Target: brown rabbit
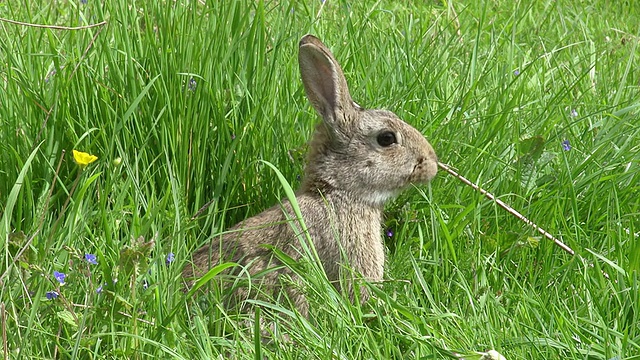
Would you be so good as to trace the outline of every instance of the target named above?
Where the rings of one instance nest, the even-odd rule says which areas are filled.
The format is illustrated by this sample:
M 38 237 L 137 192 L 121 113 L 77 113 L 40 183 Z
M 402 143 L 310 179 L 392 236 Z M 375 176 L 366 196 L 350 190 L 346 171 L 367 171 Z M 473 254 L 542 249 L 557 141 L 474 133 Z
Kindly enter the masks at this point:
M 352 270 L 341 276 L 359 274 L 368 281 L 377 282 L 382 280 L 385 258 L 381 233 L 382 211 L 385 203 L 411 184 L 425 183 L 435 176 L 437 169 L 437 157 L 432 147 L 422 134 L 389 111 L 364 109 L 352 100 L 342 69 L 328 48 L 313 35 L 305 35 L 299 43 L 299 66 L 305 90 L 310 102 L 323 120 L 318 126 L 311 141 L 302 185 L 295 195 L 308 234 L 302 233 L 301 222 L 290 220 L 297 219 L 288 200 L 234 226 L 225 235 L 217 237 L 193 254 L 193 263 L 186 266 L 182 275 L 191 281 L 203 275 L 212 267 L 224 261 L 232 261 L 241 264 L 251 276 L 279 264 L 272 254 L 276 248 L 297 261 L 304 253 L 302 242 L 310 238 L 327 277 L 340 291 L 341 271 L 347 267 Z M 274 291 L 278 291 L 281 275 L 293 276 L 291 270 L 285 267 L 267 273 L 260 280 Z M 307 306 L 303 295 L 295 290 L 287 290 L 288 295 L 302 314 L 307 316 Z M 353 300 L 352 282 L 348 280 L 348 292 Z M 368 295 L 362 291 L 360 301 L 367 301 Z M 243 296 L 253 296 L 244 291 Z

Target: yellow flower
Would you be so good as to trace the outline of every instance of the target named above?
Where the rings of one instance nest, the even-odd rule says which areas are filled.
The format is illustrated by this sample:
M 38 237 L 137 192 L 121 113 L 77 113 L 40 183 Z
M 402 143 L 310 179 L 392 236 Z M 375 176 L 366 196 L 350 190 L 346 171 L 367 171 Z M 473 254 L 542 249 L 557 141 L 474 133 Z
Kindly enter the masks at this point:
M 73 152 L 74 161 L 82 168 L 85 168 L 87 165 L 92 163 L 98 159 L 98 157 L 87 153 L 78 151 L 74 149 L 72 152 Z

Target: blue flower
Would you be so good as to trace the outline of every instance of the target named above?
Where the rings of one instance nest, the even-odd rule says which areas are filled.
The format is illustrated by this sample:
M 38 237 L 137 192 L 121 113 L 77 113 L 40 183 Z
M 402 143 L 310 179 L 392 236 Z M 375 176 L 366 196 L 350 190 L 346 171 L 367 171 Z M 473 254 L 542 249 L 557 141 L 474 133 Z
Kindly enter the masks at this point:
M 387 228 L 385 231 L 386 236 L 389 237 L 393 237 L 394 233 L 392 229 L 391 228 Z
M 86 253 L 85 256 L 85 260 L 89 263 L 95 265 L 97 265 L 97 258 L 95 254 Z
M 191 91 L 195 91 L 197 87 L 197 83 L 195 79 L 194 78 L 190 78 L 188 85 L 188 90 Z
M 104 285 L 100 285 L 96 290 L 96 293 L 99 294 L 101 294 L 103 290 L 103 286 L 107 284 L 102 284 Z
M 572 147 L 571 146 L 569 140 L 565 140 L 563 141 L 562 142 L 562 147 L 564 151 L 568 151 L 571 150 Z
M 55 291 L 49 291 L 45 293 L 46 298 L 49 300 L 55 299 L 60 295 Z
M 576 109 L 575 108 L 571 110 L 570 115 L 572 117 L 578 117 L 579 114 L 578 113 Z
M 175 260 L 175 256 L 174 253 L 171 252 L 167 255 L 166 260 L 166 265 L 168 265 L 174 261 Z
M 60 284 L 64 284 L 65 282 L 65 280 L 66 274 L 62 273 L 63 272 L 54 271 L 53 273 L 54 277 Z
M 520 75 L 520 71 L 521 70 L 517 69 L 515 70 L 514 70 L 513 74 L 515 75 L 513 76 L 517 76 Z

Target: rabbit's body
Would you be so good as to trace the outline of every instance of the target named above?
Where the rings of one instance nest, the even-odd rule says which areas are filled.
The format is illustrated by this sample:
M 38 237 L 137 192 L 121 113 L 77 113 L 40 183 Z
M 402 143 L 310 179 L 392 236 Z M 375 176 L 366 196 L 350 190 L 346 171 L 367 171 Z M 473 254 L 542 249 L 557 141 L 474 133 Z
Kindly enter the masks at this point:
M 312 241 L 327 277 L 338 289 L 341 270 L 347 266 L 365 279 L 373 282 L 383 280 L 384 250 L 380 235 L 381 209 L 347 201 L 348 197 L 338 192 L 323 195 L 303 193 L 295 197 L 306 225 L 309 237 Z M 282 205 L 275 206 L 232 227 L 221 239 L 215 237 L 213 245 L 202 247 L 193 254 L 193 265 L 188 265 L 183 274 L 189 278 L 202 276 L 210 267 L 226 261 L 232 261 L 247 266 L 248 273 L 254 276 L 264 270 L 280 265 L 279 261 L 272 255 L 271 246 L 278 249 L 294 260 L 298 260 L 305 252 L 302 242 L 306 240 L 306 234 L 296 234 L 301 228 L 298 223 L 292 224 L 295 215 L 288 201 L 284 201 Z M 289 269 L 285 267 L 274 272 L 268 272 L 257 279 L 262 286 L 279 287 L 279 277 L 285 274 L 291 276 Z M 306 312 L 306 305 L 293 298 L 299 310 Z M 244 298 L 249 295 L 244 292 L 234 295 Z M 296 292 L 288 295 L 298 296 Z M 366 297 L 366 293 L 360 295 Z
M 436 175 L 437 165 L 435 152 L 421 133 L 401 120 L 394 113 L 384 110 L 365 110 L 352 101 L 341 69 L 331 52 L 315 37 L 307 35 L 300 42 L 299 62 L 305 90 L 312 104 L 324 121 L 318 125 L 310 145 L 302 186 L 295 196 L 310 238 L 328 279 L 339 289 L 343 269 L 347 268 L 369 281 L 377 282 L 383 279 L 384 251 L 381 235 L 382 210 L 385 203 L 411 184 L 425 183 Z M 297 261 L 304 252 L 301 241 L 306 240 L 306 234 L 296 234 L 302 227 L 291 220 L 296 218 L 288 201 L 282 203 L 240 223 L 193 254 L 193 263 L 188 265 L 183 273 L 186 278 L 199 277 L 221 261 L 234 261 L 246 266 L 251 275 L 279 264 L 271 251 L 275 247 Z M 279 286 L 279 276 L 290 271 L 286 267 L 267 274 L 262 280 L 264 285 L 274 288 Z M 305 298 L 296 291 L 288 290 L 290 296 L 300 311 L 306 313 Z M 351 282 L 347 278 L 348 292 L 353 297 Z M 363 291 L 359 299 L 364 302 L 368 295 Z

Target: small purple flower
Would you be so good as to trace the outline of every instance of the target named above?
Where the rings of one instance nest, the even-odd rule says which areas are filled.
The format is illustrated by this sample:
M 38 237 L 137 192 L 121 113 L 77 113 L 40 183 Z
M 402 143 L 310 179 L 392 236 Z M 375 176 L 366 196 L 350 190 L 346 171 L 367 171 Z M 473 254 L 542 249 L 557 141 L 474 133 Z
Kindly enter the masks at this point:
M 565 140 L 563 141 L 562 142 L 562 147 L 564 151 L 568 151 L 571 150 L 572 147 L 571 146 L 569 140 Z
M 514 69 L 514 73 L 513 71 L 514 76 L 518 76 L 520 75 L 520 71 L 521 70 L 517 69 L 515 71 Z
M 104 285 L 100 285 L 96 290 L 96 293 L 99 294 L 101 294 L 103 290 L 103 286 L 107 284 L 102 284 Z
M 576 109 L 575 108 L 571 110 L 570 115 L 572 117 L 578 117 L 579 114 L 578 113 Z
M 54 277 L 59 283 L 63 285 L 65 282 L 65 280 L 66 274 L 62 273 L 63 272 L 54 271 L 53 273 Z
M 197 84 L 196 80 L 192 77 L 193 78 L 190 78 L 188 85 L 188 90 L 191 91 L 195 91 L 197 86 Z
M 85 4 L 89 3 L 88 2 L 88 0 L 80 0 L 80 3 Z
M 394 233 L 392 229 L 391 228 L 387 228 L 385 231 L 385 235 L 388 237 L 393 237 Z
M 54 69 L 50 71 L 47 75 L 44 80 L 46 82 L 44 83 L 49 83 L 52 77 L 56 74 L 56 70 Z
M 170 265 L 170 263 L 171 263 L 175 260 L 175 256 L 174 253 L 171 252 L 167 255 L 166 260 L 166 265 Z
M 90 264 L 97 265 L 97 258 L 95 254 L 86 253 L 85 256 L 85 260 Z
M 45 293 L 46 298 L 49 300 L 55 299 L 58 298 L 59 295 L 58 292 L 54 291 L 49 291 Z

